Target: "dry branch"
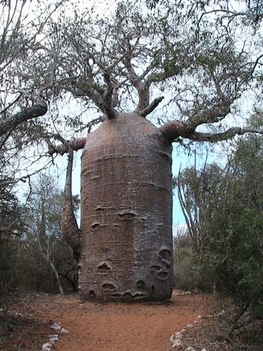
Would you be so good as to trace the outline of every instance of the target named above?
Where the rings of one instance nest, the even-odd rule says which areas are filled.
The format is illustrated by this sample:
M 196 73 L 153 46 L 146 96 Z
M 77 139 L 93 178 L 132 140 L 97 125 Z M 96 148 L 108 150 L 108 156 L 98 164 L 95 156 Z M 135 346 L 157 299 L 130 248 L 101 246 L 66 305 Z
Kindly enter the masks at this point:
M 46 114 L 47 110 L 47 104 L 44 102 L 32 106 L 29 108 L 25 108 L 20 112 L 11 116 L 11 117 L 4 121 L 0 123 L 0 136 L 4 135 L 6 133 L 10 130 L 13 129 L 22 123 L 27 121 L 28 120 L 42 116 Z
M 74 139 L 67 141 L 63 140 L 61 144 L 57 145 L 53 145 L 49 140 L 47 140 L 49 147 L 49 155 L 51 155 L 51 156 L 56 153 L 63 155 L 66 153 L 68 153 L 70 149 L 77 151 L 84 148 L 86 141 L 86 137 L 81 138 Z

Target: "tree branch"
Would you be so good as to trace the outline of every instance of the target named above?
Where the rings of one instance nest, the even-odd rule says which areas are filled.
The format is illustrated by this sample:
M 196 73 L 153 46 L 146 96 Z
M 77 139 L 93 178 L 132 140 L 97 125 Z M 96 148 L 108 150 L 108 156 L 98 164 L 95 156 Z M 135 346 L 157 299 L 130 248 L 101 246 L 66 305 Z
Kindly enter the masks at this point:
M 191 133 L 186 137 L 189 139 L 195 141 L 202 141 L 215 142 L 227 140 L 232 138 L 236 135 L 243 135 L 247 133 L 255 133 L 262 134 L 263 136 L 263 129 L 245 128 L 236 127 L 232 127 L 225 131 L 220 133 L 205 133 L 197 132 Z
M 75 139 L 75 138 L 70 140 L 66 140 L 59 134 L 47 134 L 49 135 L 44 135 L 44 139 L 48 145 L 49 149 L 48 152 L 50 156 L 57 153 L 58 154 L 62 155 L 69 152 L 71 148 L 73 151 L 77 151 L 84 148 L 87 138 L 85 137 Z M 86 126 L 88 134 L 91 132 L 92 127 L 103 121 L 102 117 L 98 117 L 98 118 L 91 120 Z M 61 144 L 57 145 L 55 145 L 49 140 L 53 139 L 57 140 L 61 142 Z
M 229 20 L 229 24 L 234 19 L 237 17 L 246 17 L 256 23 L 257 22 L 263 18 L 263 13 L 256 13 L 248 12 L 251 11 L 250 10 L 249 6 L 248 8 L 249 11 L 241 11 L 242 12 L 226 9 L 222 9 L 224 8 L 219 9 L 215 9 L 202 13 L 202 14 L 199 19 L 199 23 L 201 22 L 203 17 L 207 15 L 210 16 L 208 15 L 219 13 L 226 14 L 221 16 L 222 19 L 226 19 L 225 18 Z
M 152 103 L 147 106 L 147 107 L 140 111 L 139 115 L 143 117 L 145 117 L 149 114 L 154 111 L 154 110 L 160 103 L 164 98 L 163 96 L 161 97 L 154 99 Z
M 187 137 L 188 132 L 186 123 L 183 122 L 179 120 L 175 120 L 165 124 L 159 128 L 161 132 L 167 140 L 167 141 L 171 143 L 181 136 L 182 137 Z
M 47 110 L 47 104 L 43 101 L 44 102 L 34 105 L 29 108 L 25 108 L 20 112 L 16 114 L 15 114 L 0 124 L 0 136 L 4 135 L 6 133 L 11 129 L 15 128 L 19 125 L 28 120 L 42 116 L 46 114 Z
M 145 80 L 147 81 L 143 81 L 143 78 L 138 75 L 135 70 L 131 62 L 134 49 L 138 44 L 139 42 L 140 37 L 139 36 L 136 40 L 135 44 L 132 46 L 128 38 L 126 41 L 126 50 L 127 48 L 126 54 L 123 60 L 123 62 L 127 70 L 129 77 L 129 79 L 134 88 L 137 90 L 139 99 L 137 106 L 134 112 L 140 114 L 138 115 L 142 115 L 139 113 L 149 105 L 149 92 L 151 81 Z
M 77 151 L 84 148 L 86 141 L 87 138 L 86 137 L 74 139 L 68 141 L 64 140 L 61 136 L 57 135 L 52 135 L 52 137 L 57 139 L 61 141 L 62 143 L 58 145 L 53 145 L 47 137 L 46 140 L 47 144 L 48 142 L 49 150 L 48 152 L 50 156 L 51 156 L 56 153 L 63 155 L 66 153 L 68 153 L 70 149 Z
M 201 110 L 189 117 L 189 118 L 186 123 L 193 129 L 202 124 L 211 123 L 215 123 L 220 121 L 226 117 L 230 112 L 230 106 L 232 102 L 231 100 L 222 98 L 220 102 L 206 110 Z
M 116 91 L 114 91 L 114 87 L 111 80 L 110 74 L 106 69 L 106 71 L 104 74 L 104 78 L 107 85 L 107 89 L 106 89 L 104 94 L 103 95 L 103 105 L 105 112 L 106 116 L 107 114 L 108 119 L 112 119 L 116 117 L 118 114 L 116 110 L 114 109 L 114 105 L 116 105 L 116 104 L 113 98 L 113 95 L 116 94 Z
M 237 135 L 243 135 L 246 133 L 254 133 L 263 134 L 263 129 L 252 128 L 244 127 L 246 128 L 237 127 L 233 127 L 223 132 L 217 133 L 207 133 L 197 132 L 192 129 L 191 125 L 189 126 L 188 122 L 183 122 L 178 120 L 174 120 L 165 124 L 159 128 L 162 133 L 167 140 L 167 141 L 171 143 L 177 141 L 179 137 L 182 137 L 194 141 L 199 141 L 216 142 L 230 139 Z

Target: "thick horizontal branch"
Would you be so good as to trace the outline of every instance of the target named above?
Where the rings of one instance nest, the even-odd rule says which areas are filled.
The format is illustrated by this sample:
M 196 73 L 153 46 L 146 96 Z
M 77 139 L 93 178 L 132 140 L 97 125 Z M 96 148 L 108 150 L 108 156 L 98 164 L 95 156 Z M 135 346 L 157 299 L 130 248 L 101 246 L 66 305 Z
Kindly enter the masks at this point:
M 243 135 L 247 133 L 252 133 L 263 134 L 263 129 L 245 128 L 236 127 L 232 127 L 225 131 L 220 133 L 207 133 L 195 132 L 188 135 L 187 138 L 194 141 L 201 141 L 216 142 L 221 141 L 228 140 L 232 138 L 236 135 Z
M 52 155 L 56 153 L 58 153 L 62 155 L 69 152 L 71 148 L 73 151 L 77 151 L 84 148 L 86 141 L 86 137 L 68 140 L 66 140 L 59 134 L 52 134 L 50 135 L 46 135 L 45 140 L 47 143 L 49 147 L 49 154 Z M 89 134 L 94 126 L 103 121 L 103 117 L 99 117 L 97 118 L 92 120 L 86 125 L 87 133 Z M 56 140 L 62 142 L 58 145 L 55 145 L 50 141 L 51 139 Z
M 180 137 L 191 140 L 195 141 L 199 141 L 216 142 L 230 139 L 237 135 L 243 135 L 247 133 L 252 133 L 263 134 L 263 129 L 233 127 L 223 132 L 217 133 L 207 133 L 197 132 L 191 128 L 191 124 L 190 127 L 187 122 L 183 122 L 178 120 L 176 120 L 167 123 L 160 128 L 160 130 L 169 143 L 173 143 L 171 142 L 177 141 Z
M 11 116 L 11 117 L 4 121 L 0 123 L 0 136 L 4 135 L 6 133 L 10 130 L 13 129 L 24 122 L 28 120 L 42 116 L 46 114 L 47 110 L 47 105 L 44 101 L 43 103 L 34 105 L 33 106 L 29 108 L 25 108 L 20 112 Z
M 64 142 L 58 145 L 54 145 L 49 142 L 48 141 L 49 149 L 49 154 L 52 155 L 56 153 L 62 155 L 69 152 L 70 149 L 77 151 L 84 148 L 86 141 L 87 138 L 85 137 L 82 138 L 74 139 L 67 141 Z
M 194 141 L 201 141 L 216 142 L 230 139 L 234 137 L 236 135 L 240 135 L 245 133 L 242 133 L 242 128 L 238 127 L 233 127 L 223 132 L 217 133 L 209 133 L 195 132 L 188 135 L 187 138 Z
M 189 132 L 187 130 L 187 125 L 183 122 L 179 120 L 176 120 L 169 122 L 160 127 L 160 130 L 161 132 L 167 140 L 167 141 L 171 143 L 175 141 L 177 138 L 182 137 L 187 137 L 187 135 Z

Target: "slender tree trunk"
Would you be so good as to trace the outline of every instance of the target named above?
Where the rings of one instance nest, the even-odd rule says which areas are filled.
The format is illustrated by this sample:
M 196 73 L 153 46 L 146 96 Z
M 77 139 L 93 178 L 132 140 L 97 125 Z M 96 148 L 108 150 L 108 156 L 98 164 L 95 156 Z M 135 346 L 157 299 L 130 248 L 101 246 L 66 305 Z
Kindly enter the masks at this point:
M 66 182 L 64 192 L 64 196 L 62 214 L 61 227 L 62 233 L 66 241 L 70 246 L 73 250 L 73 256 L 78 262 L 80 257 L 81 251 L 81 233 L 79 228 L 77 222 L 74 212 L 74 208 L 72 198 L 72 179 L 73 157 L 73 150 L 69 149 L 68 159 L 68 163 L 66 175 Z
M 49 263 L 55 275 L 59 289 L 60 294 L 63 295 L 64 295 L 64 291 L 62 287 L 59 275 L 54 265 L 50 260 Z

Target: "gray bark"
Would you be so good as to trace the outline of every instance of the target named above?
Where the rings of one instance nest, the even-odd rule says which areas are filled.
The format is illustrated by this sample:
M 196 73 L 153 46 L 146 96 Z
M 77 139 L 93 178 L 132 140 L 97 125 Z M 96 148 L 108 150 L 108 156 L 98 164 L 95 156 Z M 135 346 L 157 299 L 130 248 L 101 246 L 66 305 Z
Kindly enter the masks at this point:
M 68 163 L 66 175 L 66 182 L 64 192 L 63 206 L 62 213 L 61 227 L 62 233 L 66 241 L 72 249 L 74 258 L 78 261 L 80 257 L 81 251 L 81 233 L 79 228 L 77 222 L 74 212 L 74 208 L 72 198 L 72 178 L 73 156 L 73 150 L 69 149 L 68 159 Z

